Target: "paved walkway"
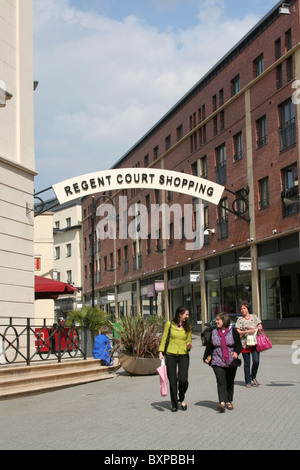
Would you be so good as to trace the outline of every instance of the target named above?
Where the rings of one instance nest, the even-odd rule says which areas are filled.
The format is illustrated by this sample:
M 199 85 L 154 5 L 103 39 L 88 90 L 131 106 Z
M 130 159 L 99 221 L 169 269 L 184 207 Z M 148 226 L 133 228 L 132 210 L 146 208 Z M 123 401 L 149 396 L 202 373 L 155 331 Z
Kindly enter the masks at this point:
M 164 450 L 173 451 L 256 449 L 280 450 L 300 449 L 300 363 L 300 342 L 296 350 L 289 346 L 276 346 L 261 354 L 261 363 L 258 376 L 261 386 L 247 390 L 244 385 L 243 367 L 239 367 L 236 379 L 234 403 L 235 409 L 222 414 L 216 412 L 217 394 L 215 378 L 212 370 L 202 362 L 203 348 L 199 337 L 194 337 L 190 365 L 189 388 L 186 399 L 189 409 L 171 414 L 169 397 L 160 397 L 158 376 L 131 377 L 120 368 L 117 378 L 65 389 L 45 394 L 0 402 L 1 429 L 0 434 L 0 449 L 67 450 L 80 450 L 127 451 L 142 450 L 159 452 Z

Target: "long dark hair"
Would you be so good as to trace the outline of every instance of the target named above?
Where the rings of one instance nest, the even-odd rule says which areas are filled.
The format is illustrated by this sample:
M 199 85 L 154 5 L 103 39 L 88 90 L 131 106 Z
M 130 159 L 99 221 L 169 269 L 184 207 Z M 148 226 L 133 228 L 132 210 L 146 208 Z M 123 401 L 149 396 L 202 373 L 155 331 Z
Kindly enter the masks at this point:
M 184 306 L 179 306 L 176 310 L 174 319 L 172 320 L 174 324 L 179 324 L 179 315 L 183 314 L 184 313 L 189 309 Z M 185 331 L 188 332 L 191 330 L 191 327 L 187 319 L 186 321 L 182 323 L 182 325 Z
M 240 304 L 240 310 L 241 312 L 241 307 L 244 306 L 248 309 L 249 314 L 251 314 L 251 308 L 250 304 L 246 301 L 242 301 Z

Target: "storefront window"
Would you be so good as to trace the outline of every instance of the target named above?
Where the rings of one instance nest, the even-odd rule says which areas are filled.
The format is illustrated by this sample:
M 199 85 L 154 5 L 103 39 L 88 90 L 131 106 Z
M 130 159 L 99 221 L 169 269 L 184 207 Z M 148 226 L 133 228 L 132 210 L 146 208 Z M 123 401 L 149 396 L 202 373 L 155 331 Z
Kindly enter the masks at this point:
M 201 307 L 201 290 L 200 283 L 198 284 L 193 285 L 193 322 L 199 324 L 202 322 Z
M 222 299 L 221 297 L 222 305 L 222 311 L 229 313 L 236 313 L 236 280 L 235 276 L 230 276 L 232 277 L 228 277 L 221 280 L 222 290 Z
M 280 267 L 280 285 L 281 293 L 282 315 L 283 318 L 296 317 L 300 317 L 300 263 L 292 264 Z
M 208 305 L 208 321 L 209 321 L 215 318 L 217 314 L 221 311 L 220 308 L 220 280 L 214 280 L 212 281 L 208 281 L 207 283 Z
M 241 302 L 246 301 L 251 305 L 252 301 L 251 277 L 251 272 L 248 272 L 237 276 L 237 285 L 238 305 L 238 309 Z
M 176 309 L 183 304 L 182 293 L 182 289 L 180 288 L 178 289 L 173 289 L 171 295 L 172 293 L 172 309 L 170 313 L 170 319 L 173 319 L 175 315 Z
M 280 300 L 279 277 L 279 267 L 275 267 L 264 270 L 261 270 L 260 274 L 261 286 L 261 298 L 262 320 L 272 320 L 280 318 Z

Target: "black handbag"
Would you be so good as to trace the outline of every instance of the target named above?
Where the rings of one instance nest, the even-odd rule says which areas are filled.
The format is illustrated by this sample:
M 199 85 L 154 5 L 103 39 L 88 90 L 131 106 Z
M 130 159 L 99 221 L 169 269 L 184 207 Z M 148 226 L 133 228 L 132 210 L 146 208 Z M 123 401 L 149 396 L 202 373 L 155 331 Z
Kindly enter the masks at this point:
M 166 352 L 169 344 L 171 331 L 172 324 L 172 320 L 170 323 L 170 325 L 167 338 L 166 341 L 164 351 L 164 357 L 166 354 Z

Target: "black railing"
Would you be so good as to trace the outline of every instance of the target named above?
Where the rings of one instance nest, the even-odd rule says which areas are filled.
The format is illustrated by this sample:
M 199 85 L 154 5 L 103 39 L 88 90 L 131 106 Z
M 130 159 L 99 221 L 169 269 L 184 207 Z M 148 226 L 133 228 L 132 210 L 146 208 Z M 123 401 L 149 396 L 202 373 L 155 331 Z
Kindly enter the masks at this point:
M 88 329 L 87 325 L 79 331 L 75 325 L 66 327 L 63 323 L 60 322 L 49 325 L 50 321 L 45 319 L 14 318 L 12 317 L 0 317 L 0 366 L 6 364 L 16 364 L 25 363 L 30 366 L 33 363 L 48 360 L 60 362 L 64 359 L 76 357 L 86 359 L 87 355 L 87 333 Z
M 295 118 L 292 118 L 291 120 L 287 122 L 282 124 L 279 128 L 280 146 L 280 150 L 281 152 L 287 149 L 296 144 L 296 127 Z

